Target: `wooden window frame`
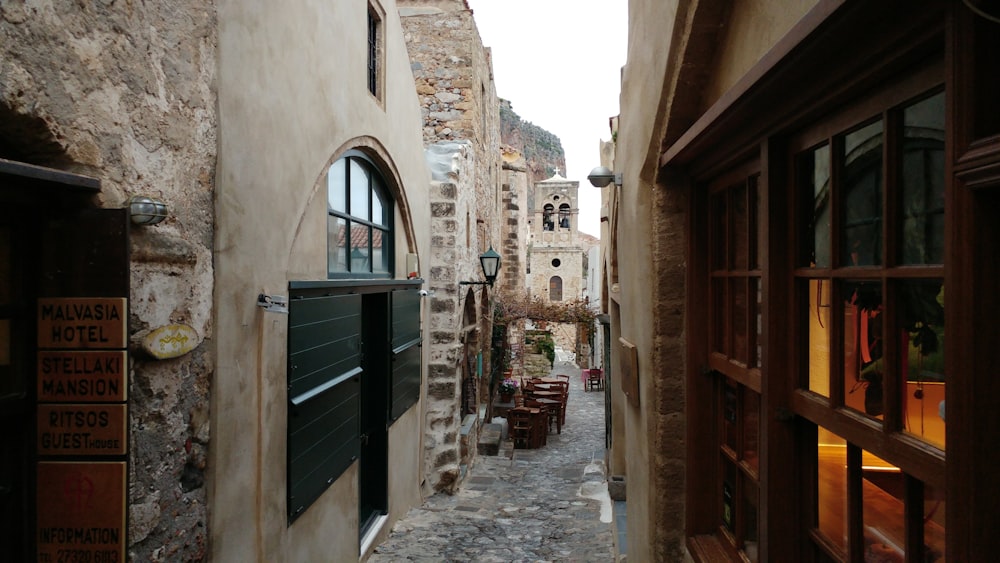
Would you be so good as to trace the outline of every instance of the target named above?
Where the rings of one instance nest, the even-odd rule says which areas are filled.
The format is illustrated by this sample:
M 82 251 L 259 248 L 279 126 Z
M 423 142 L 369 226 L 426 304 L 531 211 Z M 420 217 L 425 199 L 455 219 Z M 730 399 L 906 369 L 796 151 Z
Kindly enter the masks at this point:
M 799 221 L 794 230 L 799 246 L 792 251 L 795 304 L 793 316 L 796 337 L 794 365 L 797 387 L 792 396 L 792 412 L 848 441 L 848 552 L 844 555 L 813 526 L 807 531 L 815 547 L 833 559 L 863 560 L 861 450 L 865 450 L 900 468 L 904 483 L 903 507 L 907 528 L 905 546 L 907 554 L 921 553 L 925 545 L 922 509 L 924 484 L 945 490 L 945 452 L 903 431 L 903 398 L 897 391 L 903 382 L 899 367 L 896 283 L 915 280 L 945 280 L 945 264 L 900 265 L 901 230 L 899 171 L 901 164 L 901 111 L 907 105 L 943 91 L 945 76 L 943 58 L 870 93 L 866 97 L 804 130 L 788 142 L 787 163 L 793 169 L 800 155 L 816 146 L 829 146 L 831 178 L 829 244 L 830 264 L 820 267 L 804 265 L 802 243 L 809 236 L 801 222 L 807 205 L 797 184 L 790 188 L 789 214 Z M 839 244 L 844 232 L 841 222 L 843 204 L 838 186 L 839 156 L 843 134 L 876 119 L 882 122 L 881 255 L 878 265 L 858 266 L 842 264 Z M 844 333 L 840 285 L 847 282 L 872 281 L 881 289 L 885 370 L 882 384 L 884 410 L 881 421 L 845 406 Z M 809 310 L 808 280 L 830 281 L 832 286 L 830 325 L 829 397 L 808 390 L 808 331 L 800 326 Z M 818 466 L 815 431 L 810 440 L 802 439 L 803 482 L 815 490 Z M 803 498 L 807 513 L 815 515 L 818 508 L 813 494 Z M 945 172 L 945 191 L 951 189 Z M 788 177 L 798 177 L 793 170 Z
M 366 71 L 366 80 L 367 90 L 380 106 L 384 107 L 385 97 L 384 92 L 385 86 L 385 39 L 384 34 L 385 11 L 376 0 L 369 0 L 367 12 Z

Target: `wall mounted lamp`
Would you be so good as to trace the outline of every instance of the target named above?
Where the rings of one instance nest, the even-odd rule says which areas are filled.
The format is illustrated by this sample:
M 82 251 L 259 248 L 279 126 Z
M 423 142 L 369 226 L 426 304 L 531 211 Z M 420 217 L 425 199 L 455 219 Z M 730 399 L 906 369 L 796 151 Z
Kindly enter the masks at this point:
M 492 287 L 499 271 L 501 259 L 500 255 L 490 246 L 489 250 L 479 256 L 484 276 L 487 281 L 459 281 L 460 285 L 488 285 Z
M 155 225 L 163 221 L 167 216 L 167 205 L 161 200 L 146 196 L 132 196 L 129 200 L 130 219 L 133 224 L 143 226 L 148 226 Z
M 594 168 L 587 177 L 588 180 L 594 187 L 603 188 L 607 186 L 613 181 L 617 187 L 622 184 L 622 177 L 621 173 L 616 173 L 604 166 L 599 166 Z

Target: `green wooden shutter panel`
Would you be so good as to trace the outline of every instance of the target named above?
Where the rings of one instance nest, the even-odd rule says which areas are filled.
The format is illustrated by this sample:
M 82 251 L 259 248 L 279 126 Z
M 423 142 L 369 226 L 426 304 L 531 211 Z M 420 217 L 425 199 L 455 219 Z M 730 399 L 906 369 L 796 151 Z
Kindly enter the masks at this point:
M 419 400 L 421 384 L 421 364 L 420 295 L 416 289 L 410 290 L 397 290 L 392 293 L 392 350 L 390 422 L 395 421 Z
M 342 295 L 291 299 L 289 310 L 288 351 L 288 513 L 290 523 L 313 502 L 357 459 L 360 450 L 359 423 L 360 403 L 362 300 L 360 295 Z

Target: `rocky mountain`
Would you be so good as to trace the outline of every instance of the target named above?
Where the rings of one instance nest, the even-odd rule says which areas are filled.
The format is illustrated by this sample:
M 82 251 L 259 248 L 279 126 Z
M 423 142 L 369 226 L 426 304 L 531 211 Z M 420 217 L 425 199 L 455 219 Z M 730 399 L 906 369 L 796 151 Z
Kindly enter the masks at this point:
M 557 167 L 564 176 L 566 172 L 565 155 L 559 138 L 553 134 L 529 122 L 525 121 L 513 111 L 511 101 L 500 99 L 501 143 L 510 146 L 523 156 L 528 170 L 529 185 L 552 177 Z

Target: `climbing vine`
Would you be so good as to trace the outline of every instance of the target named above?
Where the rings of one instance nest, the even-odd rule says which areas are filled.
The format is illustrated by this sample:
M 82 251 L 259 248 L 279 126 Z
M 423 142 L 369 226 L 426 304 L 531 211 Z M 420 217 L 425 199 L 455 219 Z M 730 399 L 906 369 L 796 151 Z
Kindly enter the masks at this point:
M 536 297 L 531 299 L 526 296 L 505 293 L 498 296 L 495 302 L 494 313 L 494 323 L 505 324 L 522 319 L 530 319 L 534 321 L 544 321 L 564 323 L 577 323 L 592 327 L 597 319 L 598 313 L 590 308 L 589 301 L 582 299 L 563 301 L 545 301 Z

